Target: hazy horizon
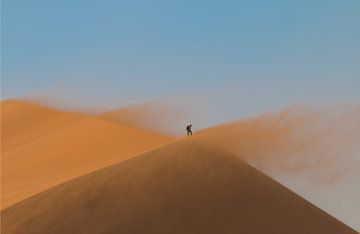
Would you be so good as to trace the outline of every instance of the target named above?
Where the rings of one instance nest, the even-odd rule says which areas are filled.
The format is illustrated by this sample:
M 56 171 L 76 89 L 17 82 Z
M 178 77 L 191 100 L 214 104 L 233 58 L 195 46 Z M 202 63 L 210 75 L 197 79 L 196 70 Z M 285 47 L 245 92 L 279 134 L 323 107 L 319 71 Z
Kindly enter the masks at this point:
M 360 99 L 360 43 L 360 30 L 358 29 L 360 1 L 304 1 L 295 3 L 283 1 L 226 1 L 221 3 L 205 1 L 194 2 L 190 1 L 154 1 L 150 3 L 145 1 L 109 1 L 102 3 L 95 1 L 64 1 L 60 3 L 38 0 L 30 2 L 22 0 L 6 1 L 2 2 L 2 75 L 1 100 L 29 96 L 49 96 L 62 104 L 74 107 L 124 106 L 163 98 L 184 99 L 184 105 L 209 96 L 209 100 L 220 99 L 237 100 L 241 112 L 225 111 L 226 119 L 267 111 L 297 103 L 323 103 L 330 104 Z

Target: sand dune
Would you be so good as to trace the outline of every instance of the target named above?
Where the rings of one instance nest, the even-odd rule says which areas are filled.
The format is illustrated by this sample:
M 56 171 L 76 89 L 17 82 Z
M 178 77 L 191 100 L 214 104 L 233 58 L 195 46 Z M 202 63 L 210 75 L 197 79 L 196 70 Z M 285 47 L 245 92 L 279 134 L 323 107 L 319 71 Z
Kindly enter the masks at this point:
M 120 161 L 170 142 L 172 138 L 161 135 L 127 127 L 90 117 L 85 118 L 58 111 L 54 111 L 44 108 L 16 102 L 15 103 L 6 103 L 6 118 L 14 118 L 6 120 L 5 125 L 10 123 L 10 128 L 5 126 L 3 140 L 7 146 L 12 146 L 11 151 L 9 148 L 2 153 L 2 209 L 33 195 L 65 181 Z M 30 124 L 25 129 L 24 124 Z M 23 131 L 25 137 L 21 137 Z M 13 109 L 17 111 L 7 111 Z M 16 106 L 12 108 L 11 104 Z
M 360 124 L 348 125 L 354 117 L 343 116 L 332 125 L 309 133 L 309 126 L 323 126 L 323 120 L 317 115 L 296 115 L 290 110 L 253 119 L 222 125 L 195 133 L 194 137 L 166 146 L 177 139 L 149 131 L 167 124 L 161 120 L 165 112 L 146 106 L 124 108 L 94 116 L 84 115 L 55 110 L 32 103 L 17 101 L 1 102 L 2 140 L 1 152 L 2 186 L 1 196 L 3 233 L 175 233 L 357 233 L 284 187 L 246 164 L 243 160 L 267 172 L 268 166 L 279 165 L 286 171 L 298 171 L 310 166 L 318 169 L 320 160 L 311 161 L 317 155 L 323 155 L 321 148 L 329 149 L 332 140 L 338 140 L 339 132 L 348 137 L 342 142 L 338 141 L 333 153 L 344 152 L 358 139 L 359 129 Z M 295 153 L 301 160 L 289 156 Z M 331 172 L 340 171 L 338 167 Z
M 32 141 L 38 138 L 44 137 L 50 134 L 80 121 L 86 117 L 79 114 L 63 112 L 45 107 L 37 104 L 23 101 L 11 100 L 1 101 L 1 153 L 7 152 Z
M 357 233 L 287 189 L 241 161 L 238 157 L 233 156 L 221 150 L 195 141 L 186 140 L 183 142 L 175 143 L 70 181 L 15 205 L 2 212 L 4 234 L 33 233 L 39 234 L 46 233 L 121 233 L 125 234 L 144 233 L 185 233 L 190 234 L 209 233 L 277 233 L 315 233 L 338 234 Z
M 359 199 L 360 195 L 360 187 L 353 185 L 358 183 L 360 172 L 359 152 L 360 148 L 360 106 L 355 103 L 345 103 L 331 107 L 313 108 L 301 105 L 294 105 L 278 112 L 274 112 L 213 127 L 199 131 L 195 131 L 194 137 L 204 139 L 227 150 L 276 180 L 319 207 L 359 231 L 360 229 L 359 217 L 360 213 Z M 156 105 L 152 103 L 148 105 L 140 105 L 106 113 L 105 119 L 116 123 L 118 121 L 137 126 L 146 125 L 148 119 L 152 120 L 156 116 L 155 120 L 164 119 L 173 119 L 166 116 L 167 110 L 155 109 Z M 168 124 L 165 120 L 164 126 L 176 126 L 183 121 Z M 151 121 L 155 127 L 157 122 Z M 131 116 L 140 116 L 135 119 Z

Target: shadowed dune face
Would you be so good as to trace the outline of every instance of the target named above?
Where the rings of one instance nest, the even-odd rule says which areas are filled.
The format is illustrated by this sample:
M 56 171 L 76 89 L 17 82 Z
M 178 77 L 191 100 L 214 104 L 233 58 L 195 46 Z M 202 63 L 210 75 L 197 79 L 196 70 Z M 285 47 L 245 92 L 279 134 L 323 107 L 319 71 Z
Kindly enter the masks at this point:
M 112 123 L 91 117 L 78 116 L 64 112 L 55 111 L 29 103 L 11 102 L 5 102 L 5 112 L 1 115 L 5 117 L 1 144 L 12 148 L 2 149 L 2 180 L 1 201 L 2 209 L 33 195 L 68 180 L 115 163 L 160 146 L 174 140 L 169 137 Z
M 355 232 L 298 196 L 246 164 L 236 157 L 216 148 L 201 144 L 197 141 L 185 140 L 186 141 L 170 145 L 73 180 L 30 198 L 7 209 L 2 212 L 3 228 L 4 233 L 16 234 L 21 233 L 88 233 L 158 233 L 195 233 L 278 233 L 309 233 L 346 234 Z

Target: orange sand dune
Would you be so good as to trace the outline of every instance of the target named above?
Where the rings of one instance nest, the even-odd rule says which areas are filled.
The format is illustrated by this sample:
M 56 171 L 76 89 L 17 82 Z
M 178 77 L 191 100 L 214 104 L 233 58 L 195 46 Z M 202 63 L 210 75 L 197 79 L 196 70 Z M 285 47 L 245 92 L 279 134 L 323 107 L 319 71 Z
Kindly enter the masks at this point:
M 59 111 L 55 112 L 36 106 L 32 108 L 30 104 L 19 112 L 8 111 L 6 118 L 13 117 L 15 121 L 6 120 L 4 128 L 5 132 L 1 142 L 11 142 L 12 149 L 2 154 L 2 209 L 44 190 L 70 179 L 128 158 L 135 155 L 170 142 L 172 138 L 161 135 L 127 127 L 88 117 L 81 119 L 77 116 L 73 116 Z M 19 103 L 15 102 L 13 109 L 8 102 L 7 110 L 17 109 Z M 19 127 L 14 126 L 6 127 L 7 123 L 21 123 Z M 22 130 L 20 126 L 24 128 L 25 137 L 17 140 L 21 135 Z M 25 128 L 24 124 L 30 124 Z
M 50 134 L 80 121 L 86 117 L 79 114 L 63 112 L 55 110 L 33 103 L 22 101 L 8 100 L 1 102 L 1 153 L 6 152 L 39 138 L 44 137 Z
M 186 140 L 182 142 L 173 144 L 67 182 L 8 208 L 2 212 L 2 230 L 4 234 L 13 234 L 34 233 L 38 234 L 59 233 L 93 234 L 100 233 L 154 233 L 158 234 L 179 233 L 193 234 L 204 233 L 226 233 L 277 234 L 281 233 L 352 234 L 357 233 L 266 176 L 244 163 L 237 157 L 223 151 L 195 141 Z

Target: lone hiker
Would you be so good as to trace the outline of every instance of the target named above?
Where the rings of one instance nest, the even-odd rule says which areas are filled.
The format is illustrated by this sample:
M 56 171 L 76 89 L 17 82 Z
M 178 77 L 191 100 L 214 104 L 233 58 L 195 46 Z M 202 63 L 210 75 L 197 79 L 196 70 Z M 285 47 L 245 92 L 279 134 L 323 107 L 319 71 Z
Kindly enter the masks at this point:
M 186 126 L 187 136 L 192 136 L 192 132 L 191 127 L 192 129 L 192 124 Z

